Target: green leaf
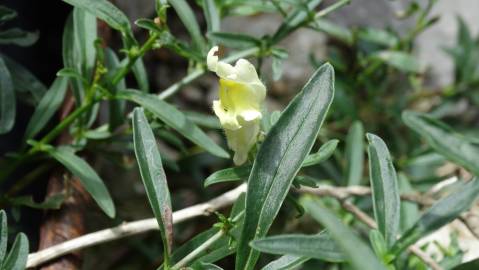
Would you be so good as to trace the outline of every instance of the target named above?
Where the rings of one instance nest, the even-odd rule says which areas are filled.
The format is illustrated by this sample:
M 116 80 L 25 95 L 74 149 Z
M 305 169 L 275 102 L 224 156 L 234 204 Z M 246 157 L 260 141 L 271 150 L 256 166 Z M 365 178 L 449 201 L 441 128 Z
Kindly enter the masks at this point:
M 218 9 L 214 0 L 204 0 L 202 1 L 203 5 L 203 10 L 207 25 L 207 31 L 210 32 L 216 32 L 220 30 L 220 20 L 221 20 Z
M 7 217 L 5 212 L 4 210 L 0 210 L 0 266 L 1 266 L 4 260 L 7 251 L 8 233 Z
M 7 67 L 10 72 L 14 88 L 18 92 L 30 92 L 36 102 L 40 101 L 43 96 L 47 90 L 44 84 L 34 75 L 22 65 L 10 58 L 5 55 L 0 55 L 4 60 Z
M 206 44 L 201 32 L 200 28 L 193 11 L 189 5 L 185 0 L 168 0 L 168 3 L 171 5 L 178 15 L 178 16 L 185 26 L 191 37 L 194 45 L 198 49 L 204 53 Z
M 42 202 L 39 203 L 34 201 L 32 196 L 23 196 L 11 198 L 6 199 L 13 205 L 17 205 L 24 206 L 36 209 L 60 209 L 60 208 L 64 201 L 66 197 L 65 194 L 59 193 L 48 197 Z
M 58 77 L 53 83 L 50 88 L 40 101 L 28 123 L 25 133 L 24 138 L 25 141 L 33 138 L 48 122 L 61 105 L 64 99 L 65 94 L 67 89 L 67 79 L 64 77 Z
M 370 42 L 376 44 L 388 47 L 393 47 L 397 45 L 399 41 L 398 37 L 395 35 L 389 32 L 380 29 L 374 28 L 363 28 L 358 31 L 358 38 L 362 40 Z
M 225 182 L 236 181 L 247 178 L 250 172 L 251 168 L 251 166 L 238 166 L 240 167 L 229 168 L 217 171 L 209 176 L 209 177 L 205 179 L 204 184 L 204 188 L 213 184 Z
M 397 177 L 388 148 L 382 139 L 374 134 L 369 133 L 366 135 L 369 142 L 368 153 L 369 157 L 370 179 L 372 190 L 373 207 L 375 219 L 378 225 L 378 228 L 384 237 L 388 247 L 391 247 L 398 235 L 400 218 L 400 201 L 397 181 Z
M 153 20 L 145 18 L 140 18 L 134 22 L 137 26 L 148 30 L 152 32 L 160 34 L 162 31 L 162 30 Z
M 327 230 L 329 234 L 335 241 L 339 248 L 343 251 L 345 256 L 350 263 L 353 269 L 360 270 L 368 269 L 369 270 L 386 270 L 386 267 L 379 261 L 370 248 L 332 213 L 328 210 L 319 205 L 320 204 L 311 197 L 307 197 L 302 201 L 307 211 L 312 217 L 323 225 Z
M 9 270 L 24 270 L 26 266 L 29 249 L 29 245 L 28 240 L 26 235 L 20 232 L 16 237 L 16 238 L 12 247 L 7 257 L 2 266 L 2 269 Z
M 402 200 L 400 207 L 401 211 L 400 228 L 401 234 L 414 225 L 414 223 L 418 220 L 419 216 L 419 209 L 418 205 L 414 202 L 406 201 Z M 398 182 L 399 190 L 401 194 L 410 194 L 415 192 L 406 176 L 402 173 L 398 173 Z
M 479 146 L 465 139 L 464 136 L 454 131 L 444 123 L 425 114 L 424 114 L 407 111 L 402 114 L 402 118 L 406 125 L 421 135 L 434 150 L 444 156 L 449 160 L 462 166 L 473 173 L 474 175 L 479 176 L 479 163 L 477 162 L 479 158 Z
M 18 28 L 12 28 L 7 30 L 0 32 L 0 44 L 11 44 L 20 46 L 25 47 L 33 45 L 38 39 L 39 37 L 39 33 L 37 32 L 28 32 Z
M 323 32 L 334 38 L 343 42 L 350 45 L 353 44 L 353 35 L 351 31 L 347 28 L 341 26 L 323 18 L 322 18 L 315 20 L 314 24 L 312 24 L 312 25 L 315 30 Z
M 126 105 L 124 100 L 110 100 L 108 104 L 109 108 L 109 129 L 113 131 L 125 121 L 125 105 Z M 108 70 L 107 76 L 103 77 L 107 80 L 106 85 L 111 81 L 107 78 L 111 78 L 120 66 L 120 62 L 117 56 L 113 50 L 109 48 L 105 48 L 105 66 Z M 126 84 L 124 78 L 118 82 L 118 84 L 109 88 L 110 91 L 115 94 L 118 90 L 126 88 Z
M 9 132 L 13 127 L 15 121 L 16 111 L 16 103 L 12 80 L 10 73 L 5 64 L 4 60 L 0 57 L 0 134 L 4 134 Z
M 108 191 L 102 180 L 95 171 L 89 164 L 75 154 L 68 147 L 60 147 L 58 148 L 50 148 L 46 150 L 48 154 L 62 164 L 74 175 L 78 177 L 80 181 L 87 191 L 93 198 L 99 206 L 109 217 L 113 218 L 115 215 L 115 207 Z
M 249 242 L 255 239 L 261 238 L 266 235 L 286 196 L 293 180 L 314 143 L 333 98 L 334 92 L 334 71 L 331 65 L 325 64 L 318 69 L 281 115 L 279 119 L 267 135 L 256 157 L 248 182 L 244 225 L 238 244 L 236 262 L 236 270 L 253 269 L 259 256 L 259 252 L 252 250 L 249 246 Z
M 81 75 L 81 66 L 80 50 L 76 41 L 73 15 L 73 11 L 67 19 L 64 29 L 62 40 L 62 53 L 64 69 L 69 71 L 68 74 L 72 79 L 72 91 L 76 101 L 77 105 L 82 103 L 83 98 L 83 94 L 84 90 L 83 83 L 85 80 Z M 56 76 L 60 76 L 58 72 Z
M 166 177 L 162 164 L 160 153 L 157 147 L 156 140 L 145 116 L 142 108 L 136 108 L 133 113 L 133 137 L 135 153 L 139 168 L 142 180 L 146 190 L 150 205 L 157 220 L 159 226 L 165 252 L 165 260 L 167 263 L 172 249 L 173 237 L 172 208 Z
M 278 57 L 272 57 L 272 66 L 273 80 L 276 81 L 280 79 L 283 71 L 283 59 Z
M 272 38 L 272 42 L 275 43 L 281 40 L 294 30 L 300 27 L 301 25 L 310 14 L 309 13 L 314 11 L 314 10 L 323 0 L 309 0 L 306 5 L 298 5 L 298 8 L 296 9 L 286 17 Z
M 369 231 L 369 239 L 372 247 L 375 253 L 378 257 L 382 257 L 387 254 L 388 250 L 388 248 L 385 240 L 382 234 L 378 231 L 379 230 L 373 229 Z
M 216 265 L 209 263 L 200 263 L 200 268 L 199 266 L 198 270 L 222 270 L 224 269 Z
M 459 216 L 462 212 L 466 211 L 475 200 L 479 194 L 479 180 L 475 178 L 474 179 L 463 185 L 455 192 L 437 202 L 421 216 L 421 217 L 409 230 L 408 229 L 394 245 L 392 249 L 392 252 L 397 255 L 402 251 L 421 238 L 449 223 Z
M 93 14 L 98 18 L 104 21 L 111 27 L 125 34 L 131 34 L 131 29 L 129 20 L 125 14 L 119 9 L 107 0 L 63 0 L 63 1 L 72 5 L 83 9 Z
M 222 129 L 219 119 L 215 116 L 200 113 L 191 111 L 183 111 L 187 118 L 192 122 L 198 125 L 199 126 L 214 129 Z
M 78 51 L 80 60 L 81 72 L 85 78 L 91 78 L 93 71 L 95 63 L 96 52 L 94 43 L 97 37 L 97 20 L 95 16 L 91 13 L 79 7 L 75 7 L 73 11 L 73 20 L 75 32 L 75 41 L 79 49 Z
M 232 168 L 229 168 L 217 171 L 209 176 L 204 182 L 204 186 L 206 187 L 216 183 L 236 181 L 247 178 L 251 170 L 251 166 L 245 166 L 241 166 Z M 335 139 L 328 141 L 320 147 L 320 148 L 316 153 L 308 155 L 304 160 L 302 167 L 307 167 L 315 165 L 320 163 L 328 159 L 334 152 L 336 148 L 339 141 Z
M 247 48 L 258 46 L 261 42 L 261 41 L 251 36 L 246 35 L 237 33 L 221 32 L 212 32 L 207 34 L 208 38 L 216 43 L 224 46 L 230 48 L 242 49 Z
M 0 6 L 0 23 L 2 23 L 13 19 L 17 16 L 17 12 L 14 10 L 4 6 Z
M 298 267 L 302 265 L 302 264 L 310 259 L 310 258 L 304 256 L 290 255 L 285 255 L 271 262 L 262 268 L 261 270 L 288 270 L 299 269 Z
M 257 240 L 251 241 L 251 246 L 255 249 L 265 253 L 277 254 L 282 255 L 286 254 L 309 257 L 330 262 L 341 262 L 344 260 L 344 256 L 335 243 L 327 233 L 323 232 L 315 235 L 303 235 L 297 234 L 272 236 Z
M 383 61 L 389 65 L 398 69 L 402 71 L 407 72 L 422 73 L 424 70 L 423 66 L 418 62 L 416 57 L 410 54 L 404 52 L 396 51 L 381 51 L 375 54 L 371 57 L 379 59 Z
M 362 123 L 359 121 L 355 121 L 352 125 L 348 131 L 346 142 L 346 151 L 347 165 L 346 169 L 347 173 L 347 183 L 349 186 L 360 185 L 363 174 L 364 160 L 364 129 Z
M 136 61 L 132 67 L 132 71 L 138 84 L 138 86 L 141 91 L 146 93 L 149 92 L 149 83 L 148 78 L 144 64 L 142 58 L 141 58 L 136 60 Z
M 340 140 L 334 139 L 330 140 L 323 144 L 317 152 L 313 154 L 308 155 L 304 160 L 302 164 L 302 167 L 307 167 L 311 166 L 316 165 L 330 158 L 334 152 Z
M 136 103 L 148 110 L 161 120 L 187 138 L 210 153 L 219 157 L 228 158 L 229 154 L 219 146 L 212 141 L 205 133 L 189 120 L 187 118 L 183 113 L 171 105 L 160 99 L 155 95 L 151 95 L 133 90 L 123 90 L 118 92 L 118 98 L 126 99 Z

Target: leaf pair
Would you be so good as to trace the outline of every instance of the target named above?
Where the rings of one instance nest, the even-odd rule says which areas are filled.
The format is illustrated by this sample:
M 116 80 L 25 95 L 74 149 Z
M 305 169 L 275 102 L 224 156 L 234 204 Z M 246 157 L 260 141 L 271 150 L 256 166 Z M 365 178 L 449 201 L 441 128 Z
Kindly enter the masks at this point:
M 7 217 L 5 211 L 1 210 L 0 213 L 0 270 L 21 270 L 25 269 L 26 264 L 29 250 L 29 245 L 28 240 L 25 234 L 21 233 L 17 234 L 14 243 L 11 248 L 7 256 L 7 252 L 8 232 Z

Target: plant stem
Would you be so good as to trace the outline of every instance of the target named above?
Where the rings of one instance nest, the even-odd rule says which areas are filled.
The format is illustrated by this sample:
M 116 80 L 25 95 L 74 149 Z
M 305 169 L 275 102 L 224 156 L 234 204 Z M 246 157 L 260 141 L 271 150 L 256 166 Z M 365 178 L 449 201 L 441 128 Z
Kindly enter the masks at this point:
M 112 85 L 115 85 L 119 83 L 121 79 L 123 79 L 130 70 L 132 66 L 136 63 L 136 61 L 140 58 L 148 51 L 152 48 L 154 44 L 158 37 L 158 33 L 153 33 L 143 45 L 139 50 L 137 53 L 135 53 L 129 57 L 127 64 L 122 67 L 115 75 L 112 80 Z
M 223 230 L 219 230 L 219 231 L 207 240 L 186 256 L 173 266 L 172 265 L 171 270 L 178 270 L 185 266 L 194 259 L 200 254 L 221 238 L 221 237 L 225 235 L 225 231 Z
M 32 154 L 38 151 L 40 145 L 47 144 L 57 136 L 80 116 L 85 112 L 91 108 L 97 101 L 93 101 L 88 103 L 87 103 L 76 109 L 59 123 L 56 127 L 43 137 L 39 142 L 39 146 L 35 146 L 30 149 L 27 153 L 28 154 Z
M 183 79 L 167 88 L 157 96 L 161 99 L 166 99 L 170 97 L 180 90 L 182 86 L 192 82 L 206 73 L 207 69 L 201 68 L 203 69 L 197 69 L 186 76 Z M 259 52 L 259 48 L 255 47 L 240 51 L 227 57 L 223 59 L 224 62 L 231 63 L 241 58 L 247 57 L 255 54 Z
M 314 17 L 316 19 L 318 19 L 325 16 L 339 8 L 343 7 L 343 6 L 348 4 L 352 1 L 350 0 L 342 0 L 333 4 L 318 12 Z

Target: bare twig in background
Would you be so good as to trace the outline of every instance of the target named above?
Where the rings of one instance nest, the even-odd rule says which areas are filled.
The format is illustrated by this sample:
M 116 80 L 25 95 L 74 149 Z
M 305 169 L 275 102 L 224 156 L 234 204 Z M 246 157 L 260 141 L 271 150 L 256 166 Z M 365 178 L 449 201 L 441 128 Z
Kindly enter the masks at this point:
M 371 190 L 369 187 L 361 186 L 335 187 L 337 186 L 320 186 L 316 188 L 307 187 L 303 187 L 297 191 L 304 193 L 312 194 L 320 196 L 329 196 L 334 197 L 338 199 L 345 199 L 349 197 L 356 196 L 366 196 L 371 195 Z M 410 193 L 412 194 L 401 194 L 400 196 L 402 200 L 410 201 L 425 206 L 429 206 L 433 204 L 435 200 L 429 197 L 425 197 L 424 195 Z
M 346 201 L 342 201 L 342 205 L 347 211 L 351 213 L 362 222 L 371 228 L 376 229 L 377 225 L 375 221 L 367 214 L 353 204 Z M 408 249 L 409 251 L 418 257 L 434 270 L 443 270 L 443 268 L 426 253 L 422 251 L 419 247 L 415 245 L 411 245 Z
M 28 257 L 27 268 L 35 267 L 53 259 L 75 251 L 102 243 L 145 232 L 158 229 L 158 225 L 155 218 L 147 219 L 125 223 L 115 227 L 95 232 L 67 241 L 55 246 L 41 250 L 35 253 L 31 253 Z M 233 204 L 237 199 L 246 189 L 246 184 L 242 184 L 236 188 L 221 195 L 207 202 L 182 209 L 173 213 L 173 220 L 174 224 L 182 222 L 198 216 L 207 215 L 213 211 Z
M 129 222 L 112 228 L 106 229 L 92 233 L 70 240 L 58 245 L 30 254 L 28 259 L 27 267 L 35 267 L 45 262 L 63 255 L 88 247 L 130 236 L 158 229 L 157 221 L 153 218 Z M 344 199 L 354 196 L 366 196 L 371 194 L 370 188 L 361 186 L 340 187 L 326 186 L 321 186 L 317 188 L 300 188 L 297 192 L 308 193 L 323 196 L 328 196 L 333 197 L 341 201 L 344 208 L 355 215 L 359 219 L 370 227 L 376 227 L 374 220 L 361 210 Z M 223 194 L 216 198 L 204 203 L 196 205 L 177 211 L 173 213 L 173 222 L 176 224 L 198 216 L 206 215 L 215 210 L 229 206 L 246 190 L 246 185 L 242 184 L 236 188 Z M 401 199 L 411 201 L 426 206 L 430 205 L 435 201 L 431 198 L 423 198 L 418 194 L 402 194 Z M 412 252 L 425 261 L 428 265 L 432 264 L 430 257 L 426 258 L 422 251 L 419 252 L 413 248 Z M 442 268 L 432 268 L 437 270 Z

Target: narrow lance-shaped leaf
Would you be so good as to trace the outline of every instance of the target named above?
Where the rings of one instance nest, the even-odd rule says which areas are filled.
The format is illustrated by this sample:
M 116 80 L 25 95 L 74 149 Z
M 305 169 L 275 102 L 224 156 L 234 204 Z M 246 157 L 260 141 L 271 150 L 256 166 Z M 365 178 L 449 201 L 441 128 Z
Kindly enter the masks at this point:
M 305 262 L 311 259 L 305 256 L 291 255 L 287 255 L 281 256 L 281 257 L 271 262 L 264 266 L 261 270 L 286 270 L 299 269 L 299 265 L 300 266 Z
M 2 58 L 0 58 L 0 134 L 4 134 L 10 131 L 13 127 L 15 119 L 16 111 L 16 103 L 12 80 L 10 73 L 5 64 Z
M 43 96 L 47 90 L 45 86 L 38 78 L 22 65 L 7 56 L 2 54 L 0 57 L 3 58 L 7 67 L 10 72 L 13 84 L 15 91 L 20 92 L 30 92 L 35 101 L 38 102 Z
M 108 191 L 102 180 L 89 164 L 73 153 L 74 152 L 66 147 L 60 147 L 58 148 L 53 148 L 47 149 L 48 154 L 66 167 L 73 175 L 77 176 L 82 184 L 99 206 L 108 216 L 113 218 L 115 215 L 115 207 Z
M 377 258 L 368 246 L 363 242 L 345 225 L 332 213 L 328 210 L 319 205 L 319 203 L 312 198 L 307 197 L 302 201 L 306 210 L 312 217 L 323 225 L 339 247 L 341 249 L 353 268 L 357 270 L 386 270 L 386 268 Z
M 72 71 L 81 76 L 81 66 L 80 68 L 81 61 L 79 49 L 76 41 L 75 40 L 75 31 L 74 24 L 73 11 L 67 19 L 65 24 L 64 29 L 62 40 L 62 50 L 63 64 L 65 68 Z M 71 79 L 72 85 L 73 95 L 75 98 L 77 104 L 80 104 L 83 99 L 83 79 L 74 77 Z
M 135 153 L 143 182 L 150 204 L 159 226 L 165 252 L 165 262 L 169 262 L 169 257 L 172 247 L 173 238 L 172 209 L 170 197 L 165 173 L 162 164 L 160 153 L 157 147 L 156 140 L 142 109 L 136 108 L 133 114 L 133 137 Z
M 310 0 L 312 1 L 307 1 L 307 5 L 298 5 L 298 8 L 296 9 L 290 14 L 286 17 L 284 21 L 280 26 L 272 38 L 273 42 L 279 41 L 285 37 L 289 33 L 293 30 L 299 27 L 303 21 L 307 18 L 308 12 L 315 9 L 323 0 Z
M 4 6 L 0 6 L 0 23 L 4 23 L 5 22 L 13 19 L 17 16 L 17 12 L 14 10 Z
M 139 89 L 144 92 L 147 93 L 149 90 L 149 83 L 147 74 L 145 66 L 142 58 L 138 58 L 132 67 L 132 71 L 138 84 Z
M 2 269 L 15 270 L 24 270 L 26 266 L 29 249 L 29 245 L 28 240 L 26 235 L 20 232 L 16 237 L 16 238 L 12 247 L 7 257 L 2 266 Z
M 418 219 L 420 217 L 418 204 L 413 202 L 407 201 L 402 200 L 400 207 L 401 210 L 400 227 L 401 234 L 405 232 L 408 229 L 413 226 L 413 225 Z M 401 194 L 411 194 L 415 191 L 409 182 L 408 178 L 402 173 L 398 173 L 398 182 L 399 190 Z
M 257 46 L 261 43 L 261 41 L 251 36 L 246 35 L 237 33 L 221 32 L 212 32 L 207 34 L 208 38 L 218 44 L 231 48 L 236 48 L 240 49 L 243 48 L 247 48 Z
M 194 269 L 201 270 L 222 270 L 224 269 L 216 265 L 209 263 L 200 263 L 198 268 L 196 268 Z
M 7 218 L 6 214 L 4 210 L 0 210 L 0 266 L 1 266 L 6 254 L 7 249 L 8 235 Z
M 252 167 L 244 165 L 246 166 L 242 166 L 220 170 L 210 175 L 204 182 L 204 187 L 214 184 L 224 182 L 238 181 L 248 177 Z M 320 147 L 320 149 L 315 153 L 308 155 L 303 162 L 302 167 L 307 167 L 315 165 L 320 163 L 328 159 L 333 153 L 336 148 L 339 141 L 335 139 L 328 141 Z
M 203 148 L 207 151 L 219 157 L 228 158 L 229 154 L 214 142 L 198 127 L 189 120 L 187 118 L 183 113 L 171 105 L 155 96 L 133 90 L 123 90 L 118 92 L 118 98 L 129 100 L 138 104 L 152 113 L 168 125 L 199 146 Z
M 309 257 L 331 262 L 340 262 L 344 261 L 344 255 L 338 248 L 336 244 L 325 231 L 315 235 L 303 235 L 297 234 L 272 236 L 256 240 L 250 243 L 253 248 L 262 252 L 282 255 L 286 254 Z
M 395 241 L 399 231 L 400 211 L 400 201 L 397 180 L 397 176 L 387 147 L 383 140 L 376 135 L 368 133 L 367 136 L 369 143 L 368 151 L 369 155 L 369 162 L 374 214 L 379 230 L 385 238 L 387 246 L 390 248 Z
M 77 43 L 80 60 L 81 72 L 85 78 L 89 79 L 91 78 L 95 62 L 95 55 L 96 55 L 94 43 L 97 37 L 97 22 L 96 17 L 85 9 L 77 7 L 75 7 L 73 12 L 73 16 L 75 33 L 75 42 Z
M 456 163 L 471 171 L 474 175 L 479 176 L 479 145 L 469 141 L 460 134 L 454 131 L 444 123 L 425 114 L 424 114 L 407 111 L 403 113 L 402 118 L 406 125 L 420 134 L 433 149 L 444 156 L 451 161 Z
M 203 0 L 203 9 L 207 25 L 208 32 L 215 32 L 220 30 L 220 15 L 215 3 L 215 0 Z
M 30 46 L 36 42 L 38 40 L 39 34 L 38 32 L 28 32 L 18 28 L 12 28 L 4 31 L 0 32 L 0 44 L 11 44 L 20 46 L 25 47 Z
M 178 16 L 185 26 L 190 35 L 195 47 L 201 51 L 205 51 L 205 41 L 201 32 L 200 28 L 193 11 L 189 5 L 185 0 L 168 0 L 168 3 L 171 5 L 178 15 Z
M 347 184 L 350 186 L 360 185 L 362 177 L 364 164 L 364 129 L 362 123 L 359 121 L 355 121 L 352 125 L 348 132 L 346 143 L 347 172 Z
M 418 62 L 416 58 L 412 55 L 404 52 L 396 51 L 380 51 L 371 57 L 379 59 L 383 61 L 389 65 L 394 67 L 402 71 L 409 72 L 421 73 L 424 69 L 420 62 Z
M 410 229 L 405 232 L 399 240 L 393 246 L 392 251 L 394 254 L 398 254 L 412 244 L 421 238 L 449 223 L 459 216 L 462 212 L 466 211 L 475 200 L 479 194 L 479 180 L 476 178 L 465 184 L 455 192 L 437 202 L 427 211 L 420 218 Z
M 108 104 L 109 108 L 109 130 L 115 130 L 119 126 L 125 121 L 125 100 L 110 100 Z M 120 62 L 117 56 L 113 50 L 109 48 L 105 48 L 105 65 L 108 70 L 108 74 L 107 74 L 106 78 L 111 78 L 120 66 Z M 121 79 L 116 86 L 113 86 L 109 89 L 115 94 L 118 90 L 126 88 L 126 84 L 124 79 Z M 108 81 L 104 83 L 109 83 L 110 79 L 105 79 Z
M 40 101 L 28 123 L 25 133 L 25 141 L 33 138 L 48 122 L 57 110 L 62 103 L 67 89 L 67 78 L 63 77 L 57 77 L 50 88 Z
M 248 182 L 245 218 L 243 229 L 239 241 L 237 250 L 236 265 L 236 270 L 253 269 L 259 256 L 259 252 L 251 249 L 249 245 L 250 241 L 263 237 L 267 233 L 283 202 L 289 190 L 293 180 L 305 158 L 312 148 L 333 98 L 334 92 L 334 72 L 331 65 L 325 64 L 318 69 L 300 92 L 287 107 L 266 137 L 256 157 Z
M 131 33 L 130 23 L 129 20 L 123 12 L 107 0 L 62 0 L 76 7 L 84 9 L 93 14 L 100 19 L 104 21 L 111 27 L 119 31 L 126 33 Z

